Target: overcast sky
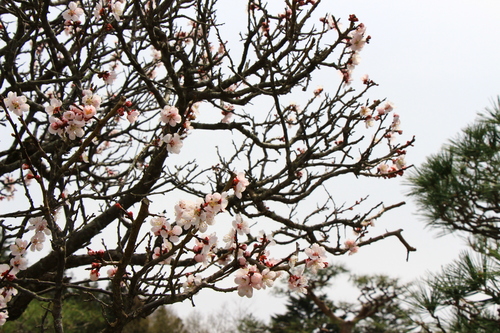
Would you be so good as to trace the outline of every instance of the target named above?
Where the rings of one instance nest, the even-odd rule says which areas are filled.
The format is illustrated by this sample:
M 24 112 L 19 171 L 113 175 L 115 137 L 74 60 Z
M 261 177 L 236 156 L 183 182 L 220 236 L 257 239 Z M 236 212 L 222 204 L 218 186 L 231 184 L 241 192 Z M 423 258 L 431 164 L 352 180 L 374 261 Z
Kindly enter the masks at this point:
M 454 137 L 462 128 L 475 119 L 478 111 L 490 106 L 500 92 L 500 0 L 379 0 L 375 1 L 359 0 L 323 0 L 326 10 L 346 22 L 349 14 L 354 14 L 367 26 L 367 34 L 372 35 L 372 40 L 361 52 L 362 61 L 355 71 L 354 77 L 359 79 L 364 73 L 380 85 L 372 91 L 378 96 L 386 97 L 397 106 L 396 112 L 401 116 L 402 126 L 405 135 L 415 134 L 417 140 L 414 148 L 408 151 L 407 162 L 419 166 L 428 155 L 436 152 L 450 138 Z M 389 204 L 405 200 L 407 205 L 387 214 L 377 224 L 378 232 L 403 228 L 405 237 L 411 245 L 417 248 L 407 263 L 405 248 L 395 239 L 389 239 L 361 250 L 352 256 L 330 258 L 332 262 L 344 262 L 357 273 L 383 273 L 409 281 L 423 275 L 428 271 L 435 271 L 456 257 L 463 247 L 461 239 L 451 236 L 435 238 L 436 231 L 425 229 L 423 223 L 410 199 L 403 195 L 409 190 L 401 184 L 405 179 L 399 179 L 388 182 L 384 181 L 371 185 L 370 196 L 378 196 Z M 282 301 L 257 290 L 252 300 L 241 300 L 223 295 L 206 294 L 194 299 L 200 311 L 205 313 L 207 308 L 216 310 L 219 304 L 227 303 L 233 309 L 236 303 L 262 318 L 284 310 Z M 235 4 L 247 1 L 233 1 L 232 5 L 223 10 L 220 14 L 234 13 L 241 9 Z M 347 297 L 339 289 L 348 290 L 342 287 L 332 291 L 332 296 Z M 188 305 L 176 306 L 181 313 L 189 309 Z M 362 188 L 353 183 L 353 191 Z M 239 23 L 234 21 L 228 23 L 234 26 Z M 329 82 L 317 82 L 326 86 Z

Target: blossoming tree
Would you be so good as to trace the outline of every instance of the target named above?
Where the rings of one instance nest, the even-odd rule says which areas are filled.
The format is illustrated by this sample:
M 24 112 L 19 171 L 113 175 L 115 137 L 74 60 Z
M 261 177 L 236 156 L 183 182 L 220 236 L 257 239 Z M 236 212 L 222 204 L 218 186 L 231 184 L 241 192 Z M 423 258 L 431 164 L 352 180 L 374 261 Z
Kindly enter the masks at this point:
M 255 290 L 269 288 L 280 275 L 288 280 L 290 288 L 305 292 L 308 283 L 303 271 L 317 272 L 327 266 L 330 256 L 355 253 L 363 247 L 393 235 L 410 251 L 414 251 L 398 229 L 367 237 L 375 219 L 403 203 L 366 205 L 366 199 L 335 204 L 337 193 L 326 186 L 335 178 L 348 175 L 386 179 L 402 175 L 406 167 L 405 154 L 413 139 L 403 139 L 400 120 L 391 103 L 367 97 L 367 92 L 377 84 L 366 76 L 350 87 L 362 47 L 371 39 L 355 15 L 340 19 L 326 12 L 319 0 L 287 0 L 268 4 L 251 0 L 246 3 L 246 18 L 239 36 L 218 21 L 224 10 L 224 0 L 121 1 L 117 0 L 45 1 L 7 0 L 0 3 L 0 74 L 2 149 L 0 154 L 2 247 L 11 256 L 1 267 L 0 321 L 18 318 L 33 298 L 47 303 L 56 332 L 62 332 L 63 301 L 68 293 L 103 293 L 100 302 L 110 331 L 119 331 L 129 320 L 152 313 L 157 307 L 190 299 L 204 288 L 251 297 Z M 312 85 L 319 75 L 327 75 L 330 83 L 325 88 Z M 300 105 L 289 100 L 291 95 L 304 98 Z M 326 198 L 312 205 L 311 198 Z M 88 281 L 101 281 L 88 287 Z

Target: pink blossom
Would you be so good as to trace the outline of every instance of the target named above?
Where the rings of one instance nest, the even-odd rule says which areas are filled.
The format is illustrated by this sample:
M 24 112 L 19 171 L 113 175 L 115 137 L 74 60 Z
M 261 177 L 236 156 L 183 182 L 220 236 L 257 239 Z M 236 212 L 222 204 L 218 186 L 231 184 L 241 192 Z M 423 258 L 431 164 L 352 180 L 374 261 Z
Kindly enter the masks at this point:
M 161 51 L 156 49 L 156 48 L 153 47 L 155 46 L 151 46 L 151 55 L 155 61 L 160 61 L 162 57 L 162 55 Z
M 49 105 L 45 107 L 45 112 L 46 110 L 47 114 L 52 115 L 55 113 L 57 114 L 60 113 L 60 109 L 62 105 L 62 101 L 59 101 L 61 100 L 55 98 L 51 98 L 50 101 L 50 105 Z
M 373 111 L 373 110 L 366 106 L 361 106 L 360 111 L 360 115 L 364 117 L 366 117 L 371 116 L 371 115 Z
M 293 255 L 288 259 L 289 265 L 290 268 L 294 268 L 298 259 L 297 255 Z
M 81 113 L 85 122 L 89 122 L 96 114 L 96 108 L 92 105 L 84 105 L 83 107 L 82 105 Z
M 174 207 L 176 218 L 176 223 L 185 229 L 189 229 L 195 221 L 195 210 L 201 205 L 197 205 L 193 202 L 188 200 L 180 200 Z
M 367 39 L 363 37 L 366 31 L 366 26 L 362 23 L 357 26 L 356 30 L 355 30 L 350 33 L 350 37 L 349 46 L 350 47 L 352 51 L 356 52 L 361 50 L 366 43 Z M 369 36 L 368 39 L 370 38 Z
M 276 243 L 273 238 L 273 235 L 265 232 L 264 230 L 260 230 L 257 239 L 261 244 L 267 244 L 268 246 L 272 246 L 276 245 Z
M 361 82 L 362 80 L 363 84 L 367 84 L 371 82 L 370 78 L 369 80 L 369 76 L 368 74 L 364 74 L 361 78 Z
M 350 60 L 350 65 L 355 66 L 359 65 L 361 61 L 361 57 L 358 52 L 356 52 L 352 54 Z
M 395 107 L 393 103 L 391 102 L 387 102 L 382 106 L 380 106 L 376 109 L 379 115 L 383 115 L 392 111 Z
M 171 242 L 176 243 L 180 240 L 178 236 L 182 234 L 182 228 L 176 225 L 172 227 L 165 217 L 161 216 L 151 219 L 150 223 L 152 226 L 151 231 L 157 236 L 161 235 L 162 237 L 170 240 Z
M 68 121 L 52 116 L 49 119 L 50 125 L 48 129 L 50 134 L 57 134 L 62 137 L 63 136 L 65 131 L 65 127 L 68 125 Z
M 325 248 L 315 243 L 311 247 L 304 250 L 308 258 L 306 261 L 306 266 L 311 269 L 311 270 L 315 275 L 318 270 L 327 267 L 328 265 Z
M 334 18 L 333 15 L 329 14 L 327 16 L 323 17 L 320 18 L 320 21 L 327 25 L 329 29 L 336 29 L 336 23 Z
M 268 267 L 261 272 L 262 278 L 262 288 L 265 289 L 267 288 L 265 287 L 272 287 L 277 278 L 279 278 L 281 276 L 281 272 L 280 271 L 276 272 L 277 271 L 271 271 Z
M 243 172 L 239 172 L 233 180 L 233 187 L 235 192 L 236 198 L 237 196 L 240 200 L 242 197 L 242 193 L 247 189 L 245 188 L 249 185 L 249 181 L 246 178 L 244 173 Z
M 83 90 L 83 92 L 82 103 L 85 105 L 91 105 L 95 107 L 96 109 L 100 107 L 101 101 L 102 101 L 101 96 L 98 95 L 93 93 L 91 90 Z
M 0 311 L 0 326 L 4 325 L 6 322 L 8 317 L 9 317 L 7 312 L 5 309 L 4 311 Z M 4 305 L 3 307 L 5 307 Z
M 155 247 L 153 255 L 153 259 L 156 259 L 170 252 L 173 246 L 172 245 L 168 240 L 164 238 L 164 239 L 160 249 L 160 247 Z M 169 264 L 172 259 L 172 256 L 170 256 L 164 260 L 159 262 L 161 264 Z
M 40 232 L 38 232 L 31 238 L 30 243 L 31 241 L 30 249 L 33 253 L 36 249 L 36 251 L 41 251 L 43 248 L 43 244 L 45 241 L 45 237 L 44 233 Z
M 245 297 L 251 298 L 253 295 L 253 288 L 258 290 L 263 287 L 262 283 L 263 279 L 262 275 L 256 266 L 251 266 L 239 269 L 235 274 L 234 282 L 238 285 L 237 289 L 238 291 L 238 295 L 242 297 L 247 296 Z
M 377 168 L 379 173 L 385 175 L 383 174 L 388 174 L 390 171 L 390 167 L 387 163 L 384 163 L 380 164 Z
M 35 230 L 36 233 L 43 233 L 48 236 L 51 235 L 51 231 L 48 228 L 48 224 L 46 220 L 42 217 L 40 216 L 38 217 L 33 217 L 29 219 L 29 223 L 32 224 L 27 228 L 30 230 Z
M 106 84 L 111 85 L 115 81 L 117 77 L 117 73 L 113 70 L 109 71 L 105 71 L 99 74 L 99 77 L 103 79 L 104 80 Z
M 189 274 L 187 277 L 186 281 L 183 284 L 183 288 L 186 293 L 186 291 L 190 291 L 192 290 L 198 286 L 200 286 L 202 282 L 202 280 L 201 276 L 194 274 Z
M 140 114 L 140 112 L 136 110 L 132 110 L 127 112 L 127 119 L 131 125 L 132 124 L 133 124 L 137 119 Z
M 18 97 L 16 92 L 9 92 L 7 96 L 8 97 L 4 99 L 4 102 L 7 108 L 18 116 L 22 116 L 22 113 L 25 112 L 29 111 L 30 107 L 27 103 L 27 98 L 24 96 L 20 96 Z
M 349 42 L 350 43 L 349 47 L 352 51 L 357 52 L 358 52 L 363 48 L 366 43 L 366 39 L 364 38 L 363 34 L 359 33 L 355 33 L 351 35 L 351 38 Z
M 19 238 L 17 238 L 14 243 L 10 245 L 10 250 L 12 255 L 15 256 L 20 256 L 25 254 L 28 244 L 28 242 Z
M 104 12 L 104 7 L 103 0 L 100 0 L 97 4 L 95 8 L 93 13 L 96 20 L 99 20 Z
M 307 293 L 307 285 L 308 281 L 306 277 L 303 274 L 303 267 L 301 268 L 297 268 L 292 272 L 294 273 L 289 276 L 288 283 L 289 289 L 292 291 L 298 291 L 303 293 Z
M 117 0 L 111 0 L 110 3 L 111 11 L 116 21 L 120 21 L 123 13 L 123 4 L 121 1 Z
M 397 169 L 400 170 L 406 167 L 405 155 L 400 155 L 402 156 L 397 157 L 394 163 Z
M 365 124 L 366 128 L 369 128 L 374 126 L 375 124 L 375 118 L 370 115 L 366 116 L 365 120 Z
M 387 113 L 391 112 L 395 107 L 394 103 L 393 103 L 389 101 L 384 104 L 384 108 Z
M 63 17 L 65 21 L 72 21 L 74 22 L 79 21 L 80 16 L 84 14 L 83 8 L 79 8 L 77 3 L 73 1 L 69 3 L 68 8 L 64 13 L 63 11 Z
M 250 234 L 250 230 L 249 225 L 247 221 L 243 220 L 240 214 L 238 214 L 235 216 L 235 220 L 233 220 L 232 224 L 235 229 L 239 235 L 243 235 Z
M 401 123 L 399 115 L 395 113 L 393 119 L 393 121 L 391 125 L 391 130 L 394 131 L 400 131 L 400 125 Z
M 19 271 L 27 269 L 28 265 L 28 261 L 27 259 L 19 255 L 14 257 L 10 260 L 10 265 L 12 266 L 12 270 L 11 273 L 13 274 L 17 274 Z
M 84 136 L 85 132 L 84 133 L 83 127 L 84 123 L 78 122 L 72 122 L 66 127 L 65 128 L 66 134 L 67 134 L 70 140 L 75 140 L 77 136 L 78 137 L 80 138 Z
M 315 243 L 309 248 L 306 248 L 304 251 L 310 260 L 327 260 L 325 248 L 316 243 Z
M 2 279 L 4 278 L 10 281 L 14 280 L 15 278 L 15 274 L 12 270 L 10 265 L 6 264 L 1 264 L 0 267 L 0 279 Z
M 349 255 L 350 255 L 354 254 L 358 252 L 359 248 L 356 244 L 356 241 L 351 239 L 349 239 L 345 241 L 344 244 L 349 251 Z
M 181 121 L 181 117 L 179 114 L 179 110 L 174 106 L 172 106 L 166 105 L 163 109 L 160 114 L 160 121 L 167 123 L 171 126 L 173 127 L 180 123 Z
M 90 280 L 95 281 L 97 281 L 99 278 L 100 274 L 98 269 L 92 269 L 90 272 L 90 277 L 89 275 Z
M 198 262 L 202 262 L 206 266 L 208 263 L 208 259 L 213 257 L 216 255 L 212 251 L 215 247 L 217 243 L 217 237 L 215 233 L 213 233 L 208 236 L 202 236 L 198 239 L 196 239 L 196 243 L 194 247 L 193 246 L 193 251 L 195 254 L 194 260 Z
M 205 198 L 205 205 L 204 210 L 213 213 L 214 215 L 224 211 L 228 204 L 227 196 L 227 192 L 223 192 L 220 194 L 216 192 L 216 193 L 211 194 L 207 194 Z
M 0 304 L 5 304 L 11 301 L 13 296 L 15 296 L 18 294 L 18 290 L 10 286 L 6 286 L 0 289 Z M 4 308 L 4 306 L 0 306 L 0 308 Z M 0 270 L 1 272 L 1 268 Z
M 224 116 L 222 120 L 221 118 L 221 122 L 226 124 L 230 123 L 233 115 L 233 112 L 227 111 L 223 111 L 222 114 Z
M 167 142 L 167 151 L 173 154 L 179 154 L 183 144 L 182 140 L 177 132 L 172 135 L 173 134 L 166 134 L 162 139 L 166 144 Z
M 117 271 L 117 267 L 112 267 L 107 270 L 107 274 L 108 278 L 110 278 L 114 277 Z
M 348 66 L 348 68 L 343 69 L 339 70 L 339 72 L 341 76 L 343 81 L 346 85 L 351 85 L 349 84 L 353 81 L 352 72 L 353 69 L 352 66 Z
M 225 247 L 223 248 L 228 249 L 234 249 L 236 244 L 235 242 L 236 242 L 237 233 L 235 229 L 233 228 L 232 227 L 228 233 L 229 234 L 224 235 L 223 238 L 224 243 L 226 243 Z

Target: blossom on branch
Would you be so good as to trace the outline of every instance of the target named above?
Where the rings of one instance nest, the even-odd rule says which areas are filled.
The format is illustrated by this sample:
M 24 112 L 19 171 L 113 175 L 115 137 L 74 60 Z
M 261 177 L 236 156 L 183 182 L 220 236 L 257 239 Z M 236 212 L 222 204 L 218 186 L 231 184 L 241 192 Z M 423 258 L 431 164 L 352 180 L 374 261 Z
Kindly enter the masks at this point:
M 168 124 L 173 127 L 180 123 L 181 121 L 181 117 L 179 113 L 179 110 L 174 106 L 166 105 L 161 111 L 160 116 L 160 120 L 163 122 Z
M 328 264 L 326 255 L 326 251 L 324 247 L 320 246 L 315 242 L 310 248 L 306 248 L 304 251 L 308 257 L 306 260 L 306 266 L 311 269 L 311 270 L 315 275 L 319 269 L 322 269 L 328 266 Z
M 233 220 L 232 224 L 234 229 L 236 230 L 239 235 L 243 235 L 250 234 L 250 230 L 248 222 L 244 220 L 243 219 L 240 214 L 238 214 L 235 216 L 235 220 Z
M 357 246 L 356 241 L 351 239 L 349 239 L 344 242 L 344 244 L 345 246 L 349 252 L 349 256 L 350 255 L 357 253 L 359 249 L 359 246 Z
M 9 92 L 7 96 L 4 100 L 5 105 L 9 110 L 13 112 L 18 116 L 22 116 L 23 112 L 25 112 L 29 111 L 30 107 L 27 103 L 27 99 L 26 96 L 17 96 L 17 92 Z
M 68 9 L 62 13 L 64 20 L 76 22 L 80 20 L 80 16 L 84 13 L 83 9 L 79 7 L 77 3 L 72 1 L 68 5 Z
M 307 277 L 303 275 L 304 271 L 303 267 L 299 267 L 301 268 L 295 268 L 290 275 L 288 281 L 288 286 L 291 291 L 297 291 L 303 293 L 307 293 L 307 287 L 308 281 Z
M 235 192 L 236 198 L 237 196 L 240 200 L 242 197 L 242 193 L 247 189 L 245 188 L 249 185 L 249 181 L 246 178 L 244 173 L 243 172 L 239 172 L 233 180 L 233 187 Z
M 253 295 L 253 289 L 260 290 L 263 286 L 263 279 L 262 275 L 256 266 L 249 266 L 245 268 L 241 268 L 236 272 L 234 282 L 238 285 L 237 289 L 238 291 L 238 295 L 242 297 L 247 296 L 245 297 L 251 298 Z
M 177 132 L 172 135 L 173 134 L 166 134 L 162 139 L 162 141 L 166 143 L 168 152 L 172 153 L 173 154 L 179 154 L 183 144 L 182 140 Z

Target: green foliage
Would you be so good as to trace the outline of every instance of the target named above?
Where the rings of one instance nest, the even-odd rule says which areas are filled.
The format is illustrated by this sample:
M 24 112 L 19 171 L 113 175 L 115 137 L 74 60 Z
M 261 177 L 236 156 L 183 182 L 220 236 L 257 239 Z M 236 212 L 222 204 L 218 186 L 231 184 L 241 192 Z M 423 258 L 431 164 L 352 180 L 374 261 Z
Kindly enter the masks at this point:
M 67 333 L 94 333 L 99 332 L 105 327 L 105 323 L 100 305 L 95 301 L 88 297 L 83 299 L 81 298 L 77 299 L 70 297 L 64 301 L 63 314 L 63 325 Z M 46 332 L 53 332 L 53 319 L 49 311 L 50 309 L 48 303 L 42 302 L 36 300 L 31 302 L 26 311 L 20 319 L 15 321 L 8 321 L 5 325 L 0 328 L 0 332 L 5 333 Z
M 419 324 L 425 332 L 472 332 L 491 333 L 499 331 L 500 317 L 497 309 L 500 304 L 500 256 L 499 252 L 500 238 L 500 99 L 492 109 L 481 115 L 477 121 L 468 127 L 437 154 L 430 156 L 424 164 L 410 177 L 411 191 L 425 215 L 427 224 L 444 232 L 462 231 L 468 236 L 472 251 L 461 253 L 458 259 L 443 268 L 441 272 L 429 276 L 416 288 L 412 290 L 412 305 L 423 314 Z
M 459 230 L 500 240 L 499 216 L 500 206 L 500 114 L 499 100 L 492 110 L 483 115 L 473 124 L 464 129 L 461 134 L 453 140 L 438 153 L 427 158 L 426 162 L 411 175 L 409 179 L 411 187 L 410 195 L 415 197 L 430 227 L 437 228 L 444 232 L 451 232 Z
M 365 333 L 386 333 L 409 332 L 415 325 L 409 316 L 414 312 L 404 305 L 403 301 L 406 294 L 406 286 L 400 284 L 399 280 L 382 275 L 350 275 L 350 283 L 359 290 L 358 302 L 345 302 L 332 300 L 329 294 L 332 285 L 340 275 L 350 273 L 344 266 L 331 266 L 320 271 L 314 276 L 309 276 L 310 284 L 319 300 L 330 312 L 326 312 L 308 295 L 287 293 L 286 313 L 272 316 L 268 332 L 275 333 L 283 333 L 294 332 L 305 333 L 320 332 L 331 333 L 342 332 Z
M 164 306 L 159 308 L 150 316 L 146 318 L 139 318 L 127 324 L 123 330 L 123 333 L 187 333 L 192 331 L 187 330 L 181 318 L 179 318 L 171 308 Z
M 269 332 L 274 333 L 310 333 L 319 328 L 322 332 L 334 333 L 339 332 L 335 325 L 331 324 L 329 319 L 315 304 L 312 300 L 303 295 L 290 295 L 286 304 L 286 313 L 272 316 Z M 332 303 L 325 298 L 324 294 L 321 298 L 332 308 Z
M 269 333 L 268 326 L 263 322 L 250 313 L 246 316 L 238 320 L 237 331 L 237 332 L 246 333 Z
M 413 298 L 412 305 L 423 314 L 428 314 L 433 321 L 425 323 L 429 330 L 438 328 L 443 332 L 474 332 L 489 333 L 498 332 L 500 321 L 496 309 L 500 304 L 500 287 L 499 283 L 500 271 L 500 261 L 488 254 L 494 251 L 498 254 L 498 250 L 489 249 L 487 253 L 476 247 L 477 253 L 463 252 L 458 259 L 443 268 L 440 273 L 431 275 L 412 292 Z
M 98 302 L 91 298 L 84 299 L 69 297 L 64 301 L 63 320 L 63 324 L 65 332 L 72 333 L 94 333 L 101 332 L 106 326 L 105 320 L 103 314 L 102 309 Z M 132 321 L 123 329 L 123 333 L 187 333 L 192 331 L 186 330 L 182 320 L 169 308 L 165 307 L 161 307 L 147 318 L 142 318 Z M 6 324 L 0 328 L 1 333 L 53 332 L 53 324 L 48 303 L 42 302 L 36 300 L 31 302 L 27 310 L 19 320 L 6 322 Z

